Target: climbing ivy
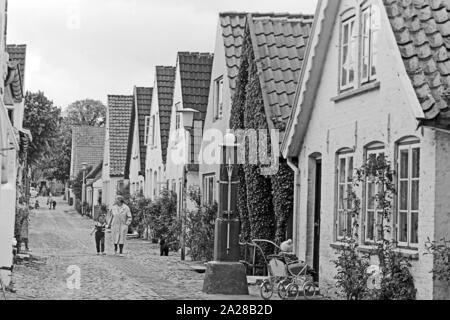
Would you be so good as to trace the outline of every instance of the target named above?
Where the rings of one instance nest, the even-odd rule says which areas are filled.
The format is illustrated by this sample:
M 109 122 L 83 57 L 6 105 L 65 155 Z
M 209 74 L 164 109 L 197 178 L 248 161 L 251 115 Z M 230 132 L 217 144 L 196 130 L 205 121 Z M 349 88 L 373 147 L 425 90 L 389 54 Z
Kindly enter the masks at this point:
M 243 240 L 256 239 L 266 239 L 278 242 L 284 241 L 286 236 L 288 216 L 293 212 L 293 173 L 285 161 L 281 159 L 279 172 L 271 176 L 265 176 L 261 170 L 265 166 L 261 164 L 245 164 L 240 166 L 240 184 L 238 192 L 238 210 L 240 215 L 242 228 L 241 232 Z M 241 129 L 246 130 L 252 129 L 257 130 L 263 129 L 268 130 L 269 128 L 266 116 L 259 77 L 250 37 L 248 31 L 244 40 L 240 71 L 238 76 L 236 91 L 233 102 L 230 127 L 235 130 Z M 245 154 L 249 155 L 248 146 Z M 269 251 L 274 248 L 264 248 Z M 268 146 L 269 148 L 271 144 L 270 138 Z
M 293 214 L 293 197 L 294 175 L 292 170 L 284 159 L 281 159 L 278 172 L 277 174 L 271 177 L 273 196 L 274 211 L 276 215 L 276 230 L 275 239 L 278 244 L 286 240 L 286 237 L 289 217 Z

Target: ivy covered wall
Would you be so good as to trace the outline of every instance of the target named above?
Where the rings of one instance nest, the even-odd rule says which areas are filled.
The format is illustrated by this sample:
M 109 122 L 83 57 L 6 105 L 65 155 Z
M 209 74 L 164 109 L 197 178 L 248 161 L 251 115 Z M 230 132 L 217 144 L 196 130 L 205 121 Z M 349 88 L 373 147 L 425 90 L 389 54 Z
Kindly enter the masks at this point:
M 238 194 L 238 210 L 240 215 L 242 228 L 241 232 L 244 240 L 259 239 L 266 239 L 278 242 L 285 241 L 288 224 L 288 219 L 293 211 L 293 173 L 284 159 L 280 159 L 280 168 L 277 174 L 270 176 L 261 175 L 261 165 L 243 164 L 240 169 L 240 184 Z M 244 41 L 240 72 L 238 76 L 236 93 L 234 97 L 231 113 L 230 129 L 269 129 L 266 116 L 261 88 L 250 35 L 247 31 Z

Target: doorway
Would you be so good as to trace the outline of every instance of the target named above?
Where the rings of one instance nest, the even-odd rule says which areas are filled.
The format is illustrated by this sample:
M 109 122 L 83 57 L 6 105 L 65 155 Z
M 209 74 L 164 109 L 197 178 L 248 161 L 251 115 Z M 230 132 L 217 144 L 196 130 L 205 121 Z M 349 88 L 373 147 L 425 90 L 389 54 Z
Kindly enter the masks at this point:
M 322 160 L 319 158 L 315 158 L 315 178 L 314 203 L 314 232 L 313 255 L 313 267 L 316 272 L 314 279 L 314 281 L 319 282 L 320 255 L 320 237 L 321 215 L 321 194 L 322 188 L 321 184 L 322 178 Z

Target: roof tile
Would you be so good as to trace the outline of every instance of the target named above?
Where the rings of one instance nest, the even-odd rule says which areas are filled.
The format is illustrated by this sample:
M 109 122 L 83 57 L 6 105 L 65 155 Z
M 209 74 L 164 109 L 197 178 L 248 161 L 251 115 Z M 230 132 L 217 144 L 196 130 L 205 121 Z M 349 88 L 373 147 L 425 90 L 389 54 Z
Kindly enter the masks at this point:
M 449 115 L 448 100 L 450 68 L 450 0 L 418 0 L 412 1 L 390 0 L 383 0 L 397 43 L 407 71 L 425 115 L 425 120 L 436 120 Z
M 131 120 L 132 111 L 134 104 L 134 96 L 110 95 L 108 97 L 109 121 L 110 155 L 110 176 L 124 176 L 127 154 L 127 150 Z
M 103 155 L 105 140 L 105 128 L 94 127 L 90 126 L 76 126 L 72 128 L 72 154 L 71 175 L 74 178 L 82 169 L 82 164 L 85 163 L 89 166 L 96 166 L 103 159 Z
M 178 55 L 178 59 L 180 70 L 181 84 L 183 104 L 183 108 L 187 109 L 190 108 L 199 111 L 199 113 L 195 115 L 195 120 L 205 120 L 206 112 L 209 96 L 209 92 L 211 81 L 211 77 L 213 58 L 213 54 L 207 53 L 196 53 L 180 52 Z
M 309 15 L 271 14 L 250 14 L 248 17 L 249 32 L 251 32 L 253 49 L 260 76 L 261 86 L 265 104 L 266 113 L 267 117 L 273 121 L 275 127 L 283 131 L 288 120 L 294 100 L 295 93 L 310 33 L 313 20 L 313 16 Z
M 136 87 L 134 93 L 135 97 L 136 109 L 138 118 L 139 132 L 140 159 L 141 163 L 141 169 L 145 172 L 146 155 L 145 134 L 145 121 L 146 117 L 150 116 L 151 110 L 152 98 L 153 92 L 153 88 L 141 87 Z
M 173 104 L 173 99 L 175 82 L 175 78 L 176 68 L 168 66 L 156 66 L 156 82 L 155 87 L 157 88 L 158 96 L 159 113 L 160 123 L 160 127 L 161 145 L 163 162 L 165 165 L 167 158 L 167 152 L 170 130 L 171 113 L 171 109 Z

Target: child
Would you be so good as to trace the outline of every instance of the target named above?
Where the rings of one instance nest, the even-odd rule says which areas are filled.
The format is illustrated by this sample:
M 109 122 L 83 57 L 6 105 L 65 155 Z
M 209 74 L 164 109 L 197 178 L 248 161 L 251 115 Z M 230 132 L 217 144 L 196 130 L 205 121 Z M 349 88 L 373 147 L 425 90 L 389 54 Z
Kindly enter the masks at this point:
M 106 221 L 106 217 L 105 215 L 101 215 L 98 220 L 98 221 L 95 225 L 93 231 L 92 229 L 91 236 L 95 231 L 95 238 L 97 253 L 97 255 L 106 255 L 105 250 L 105 243 Z
M 56 210 L 56 207 L 57 203 L 55 199 L 52 204 L 53 208 L 53 210 Z

